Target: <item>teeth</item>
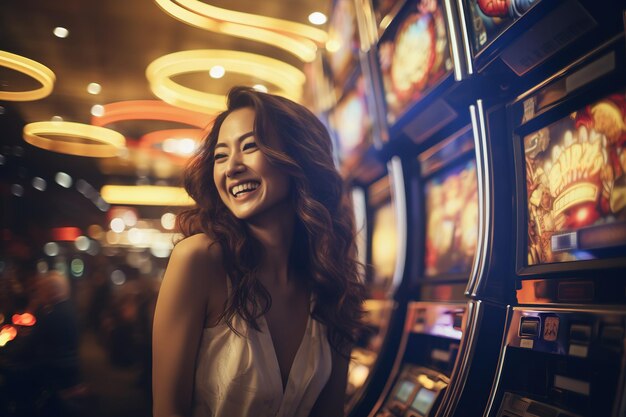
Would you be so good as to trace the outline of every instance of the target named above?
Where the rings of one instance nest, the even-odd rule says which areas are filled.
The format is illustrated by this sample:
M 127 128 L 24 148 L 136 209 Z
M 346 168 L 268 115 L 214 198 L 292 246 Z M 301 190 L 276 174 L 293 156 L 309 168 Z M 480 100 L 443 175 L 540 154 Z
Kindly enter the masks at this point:
M 258 188 L 259 184 L 255 182 L 248 182 L 246 183 L 240 184 L 231 188 L 231 193 L 235 196 L 237 196 L 242 193 L 245 192 L 251 191 L 257 188 Z

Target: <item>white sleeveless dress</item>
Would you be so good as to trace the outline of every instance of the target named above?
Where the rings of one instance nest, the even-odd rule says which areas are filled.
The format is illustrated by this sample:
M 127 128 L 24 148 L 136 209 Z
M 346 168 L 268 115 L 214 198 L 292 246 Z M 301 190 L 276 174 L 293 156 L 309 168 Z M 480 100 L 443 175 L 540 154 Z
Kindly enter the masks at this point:
M 331 352 L 324 325 L 315 320 L 309 315 L 306 330 L 293 362 L 284 391 L 278 362 L 265 318 L 261 317 L 258 321 L 261 332 L 247 326 L 244 320 L 238 316 L 233 317 L 233 325 L 242 335 L 237 335 L 224 323 L 204 330 L 197 359 L 193 404 L 193 417 L 307 417 L 330 376 L 332 365 Z

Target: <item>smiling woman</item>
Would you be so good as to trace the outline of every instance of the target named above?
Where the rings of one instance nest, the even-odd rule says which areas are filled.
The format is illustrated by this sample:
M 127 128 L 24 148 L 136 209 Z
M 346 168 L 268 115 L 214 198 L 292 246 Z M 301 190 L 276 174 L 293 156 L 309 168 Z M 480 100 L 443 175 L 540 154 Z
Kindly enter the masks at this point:
M 179 215 L 179 226 L 186 238 L 176 245 L 163 281 L 155 314 L 153 346 L 154 352 L 153 373 L 154 411 L 156 417 L 167 415 L 222 416 L 343 416 L 343 399 L 350 348 L 361 323 L 363 290 L 358 278 L 353 225 L 341 179 L 333 164 L 330 138 L 322 123 L 307 109 L 287 99 L 238 86 L 228 95 L 228 109 L 218 116 L 203 146 L 188 168 L 185 186 L 198 205 Z

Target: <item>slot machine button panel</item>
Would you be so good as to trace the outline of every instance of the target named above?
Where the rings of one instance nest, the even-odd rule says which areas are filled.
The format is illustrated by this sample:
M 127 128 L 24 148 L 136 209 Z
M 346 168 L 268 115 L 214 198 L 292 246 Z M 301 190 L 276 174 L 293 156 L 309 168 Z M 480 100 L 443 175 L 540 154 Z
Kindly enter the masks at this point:
M 587 344 L 591 341 L 592 329 L 591 325 L 583 324 L 572 324 L 570 327 L 570 342 L 578 344 Z
M 620 326 L 612 325 L 604 325 L 601 330 L 600 339 L 602 344 L 611 346 L 616 347 L 623 348 L 624 340 L 624 328 Z
M 520 337 L 530 338 L 534 339 L 538 337 L 540 324 L 539 318 L 535 317 L 522 317 L 520 321 L 519 334 Z

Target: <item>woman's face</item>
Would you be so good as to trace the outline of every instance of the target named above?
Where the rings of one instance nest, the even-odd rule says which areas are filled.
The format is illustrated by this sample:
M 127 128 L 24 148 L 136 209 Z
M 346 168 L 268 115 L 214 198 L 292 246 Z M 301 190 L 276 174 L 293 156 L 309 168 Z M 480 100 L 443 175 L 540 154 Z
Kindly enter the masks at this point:
M 214 181 L 221 199 L 228 209 L 238 218 L 244 220 L 250 220 L 256 216 L 267 213 L 271 209 L 284 202 L 288 199 L 290 182 L 288 176 L 277 168 L 271 165 L 266 157 L 257 145 L 254 131 L 255 111 L 250 108 L 243 108 L 234 111 L 227 116 L 220 128 L 214 154 L 214 169 L 213 173 Z M 271 143 L 270 146 L 276 147 L 277 144 Z

